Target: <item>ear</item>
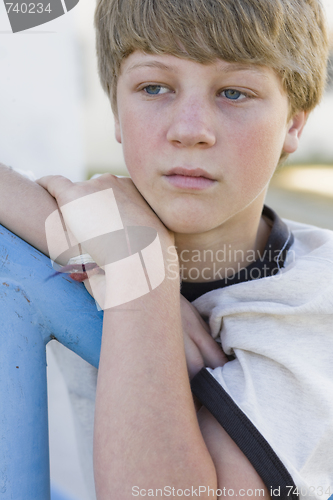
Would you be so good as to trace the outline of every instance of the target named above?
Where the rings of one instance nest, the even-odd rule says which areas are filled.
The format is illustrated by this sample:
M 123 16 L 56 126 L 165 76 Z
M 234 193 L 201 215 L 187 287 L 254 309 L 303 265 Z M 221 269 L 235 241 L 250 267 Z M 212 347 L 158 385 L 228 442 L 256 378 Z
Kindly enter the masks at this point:
M 115 137 L 118 143 L 122 143 L 121 133 L 121 129 L 119 119 L 116 115 L 114 115 L 115 125 Z
M 299 111 L 293 116 L 288 124 L 287 131 L 283 148 L 283 152 L 290 154 L 296 151 L 298 147 L 300 138 L 308 117 L 309 113 L 304 111 Z

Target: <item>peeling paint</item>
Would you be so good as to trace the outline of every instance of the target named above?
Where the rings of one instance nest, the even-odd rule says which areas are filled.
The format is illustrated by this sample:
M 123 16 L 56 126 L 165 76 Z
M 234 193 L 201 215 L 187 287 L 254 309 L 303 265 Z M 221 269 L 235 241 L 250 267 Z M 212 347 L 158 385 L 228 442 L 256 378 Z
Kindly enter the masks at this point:
M 26 295 L 24 291 L 24 290 L 21 289 L 20 286 L 17 286 L 15 289 L 16 292 L 21 292 L 21 293 L 23 296 L 27 301 L 29 303 L 31 302 Z
M 22 289 L 22 294 L 23 296 L 27 301 L 29 304 L 31 302 L 25 294 L 23 290 Z

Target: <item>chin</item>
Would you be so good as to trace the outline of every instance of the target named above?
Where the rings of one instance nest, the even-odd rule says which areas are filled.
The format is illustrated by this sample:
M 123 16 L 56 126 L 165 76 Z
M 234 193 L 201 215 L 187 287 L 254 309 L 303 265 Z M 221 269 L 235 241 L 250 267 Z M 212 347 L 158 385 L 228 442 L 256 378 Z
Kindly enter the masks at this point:
M 192 221 L 192 222 L 185 218 L 181 217 L 173 218 L 169 217 L 161 218 L 161 219 L 165 226 L 171 231 L 175 233 L 182 234 L 197 234 L 206 232 L 208 229 L 207 224 L 201 223 L 198 221 Z

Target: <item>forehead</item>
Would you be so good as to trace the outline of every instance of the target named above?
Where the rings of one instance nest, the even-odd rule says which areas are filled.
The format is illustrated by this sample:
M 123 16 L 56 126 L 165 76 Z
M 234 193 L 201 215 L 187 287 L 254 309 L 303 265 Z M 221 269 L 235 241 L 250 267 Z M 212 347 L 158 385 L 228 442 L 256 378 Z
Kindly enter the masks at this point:
M 230 62 L 220 59 L 207 63 L 200 63 L 187 58 L 181 58 L 168 54 L 159 55 L 155 54 L 149 54 L 139 51 L 135 51 L 122 61 L 121 70 L 121 75 L 127 75 L 134 72 L 149 68 L 153 68 L 172 73 L 180 74 L 184 71 L 191 71 L 197 70 L 208 75 L 225 74 L 240 72 L 248 72 L 266 79 L 270 76 L 277 76 L 276 72 L 271 67 L 239 62 Z

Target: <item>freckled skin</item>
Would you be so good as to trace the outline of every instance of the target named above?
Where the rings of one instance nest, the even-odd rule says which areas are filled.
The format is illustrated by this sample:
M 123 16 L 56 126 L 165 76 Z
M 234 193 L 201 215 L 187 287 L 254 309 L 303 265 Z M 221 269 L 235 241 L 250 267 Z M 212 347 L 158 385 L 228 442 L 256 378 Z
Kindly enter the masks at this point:
M 287 96 L 282 89 L 279 78 L 272 69 L 265 67 L 240 68 L 221 60 L 205 65 L 168 55 L 158 56 L 144 54 L 137 51 L 124 60 L 118 83 L 118 117 L 116 121 L 116 138 L 123 146 L 125 160 L 133 182 L 166 226 L 177 234 L 205 234 L 215 241 L 221 238 L 231 226 L 244 227 L 260 216 L 267 187 L 278 163 L 282 150 L 290 153 L 297 149 L 298 140 L 305 122 L 304 114 L 288 121 L 289 106 Z M 167 181 L 165 175 L 170 169 L 179 166 L 205 169 L 217 181 L 206 190 L 197 191 L 175 188 Z M 162 62 L 170 69 L 146 66 L 131 69 L 134 64 L 145 64 L 153 61 Z M 147 94 L 147 85 L 154 85 L 149 90 L 151 94 Z M 157 86 L 161 86 L 160 92 L 156 93 Z

